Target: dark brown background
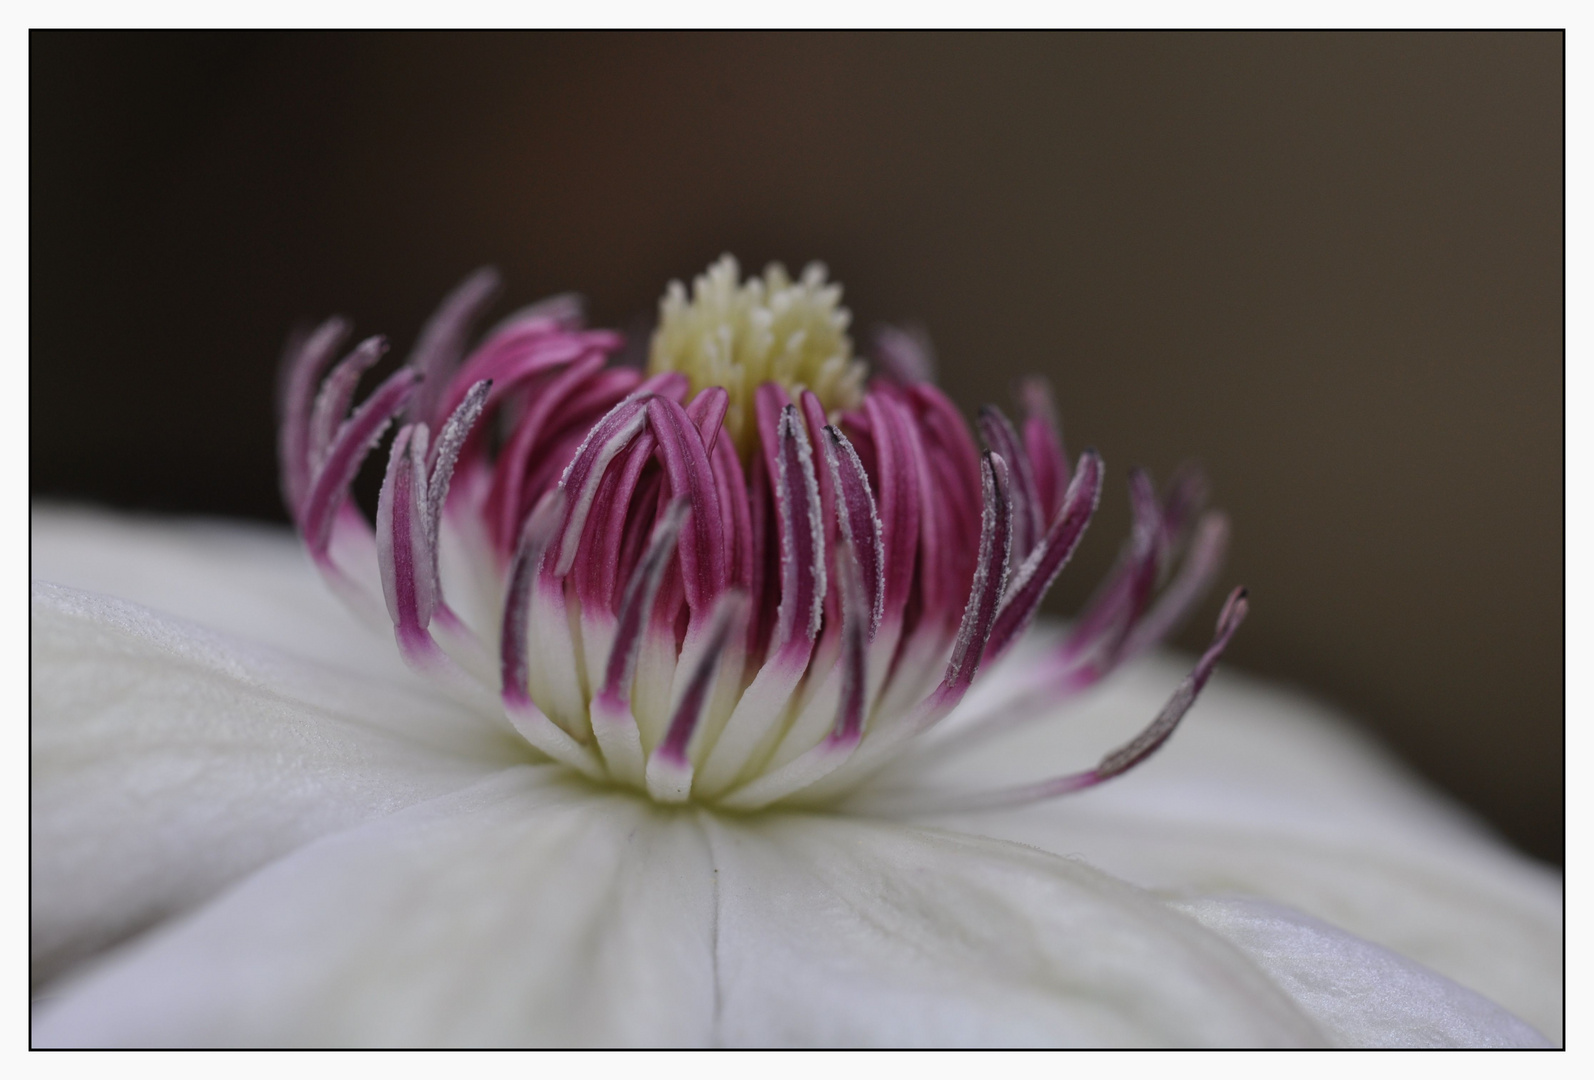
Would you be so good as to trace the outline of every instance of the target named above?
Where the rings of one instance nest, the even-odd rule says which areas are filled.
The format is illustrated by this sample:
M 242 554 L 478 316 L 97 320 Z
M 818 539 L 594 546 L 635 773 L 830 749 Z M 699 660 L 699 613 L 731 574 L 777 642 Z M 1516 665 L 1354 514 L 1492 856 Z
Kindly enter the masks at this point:
M 1305 685 L 1356 712 L 1423 771 L 1536 854 L 1559 861 L 1563 849 L 1562 364 L 1562 40 L 1560 34 L 1360 35 L 231 37 L 34 35 L 31 40 L 31 462 L 33 490 L 134 507 L 277 517 L 270 401 L 275 354 L 290 322 L 341 310 L 406 347 L 433 304 L 466 270 L 488 261 L 505 271 L 511 301 L 578 288 L 605 324 L 647 317 L 666 279 L 694 274 L 725 249 L 749 266 L 823 258 L 843 282 L 858 322 L 919 317 L 936 335 L 948 391 L 967 407 L 1006 396 L 1011 377 L 1036 369 L 1055 379 L 1071 444 L 1103 450 L 1116 491 L 1056 599 L 1066 612 L 1108 562 L 1128 520 L 1119 486 L 1131 463 L 1166 474 L 1185 455 L 1203 460 L 1237 526 L 1229 577 L 1253 587 L 1254 613 L 1232 652 L 1235 664 Z

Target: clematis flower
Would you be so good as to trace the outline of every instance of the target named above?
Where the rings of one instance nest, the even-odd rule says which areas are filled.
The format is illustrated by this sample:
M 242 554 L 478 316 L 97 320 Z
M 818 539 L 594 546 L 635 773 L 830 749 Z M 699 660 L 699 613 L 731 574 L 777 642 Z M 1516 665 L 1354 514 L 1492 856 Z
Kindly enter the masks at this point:
M 1561 906 L 1556 878 L 1503 849 L 1317 706 L 1232 676 L 1207 688 L 1195 729 L 1172 740 L 1248 610 L 1243 589 L 1229 594 L 1208 648 L 1187 671 L 1154 649 L 1204 595 L 1221 565 L 1228 528 L 1191 470 L 1159 492 L 1143 471 L 1127 478 L 1135 524 L 1114 568 L 1069 626 L 1033 625 L 1041 600 L 1083 537 L 1105 483 L 1100 455 L 1067 456 L 1046 388 L 1027 383 L 1018 422 L 987 405 L 973 430 L 933 383 L 927 343 L 901 330 L 879 335 L 873 379 L 854 354 L 839 290 L 816 265 L 794 281 L 777 266 L 745 282 L 729 257 L 664 297 L 646 371 L 616 364 L 621 338 L 583 327 L 578 303 L 560 297 L 513 314 L 467 353 L 471 325 L 494 291 L 492 274 L 475 274 L 443 303 L 407 363 L 352 408 L 359 380 L 385 350 L 374 337 L 334 363 L 347 326 L 333 319 L 288 348 L 280 401 L 283 492 L 308 562 L 275 532 L 237 526 L 143 523 L 83 511 L 35 510 L 33 545 L 33 937 L 36 1044 L 529 1044 L 1544 1045 L 1559 1038 Z M 395 423 L 374 526 L 348 496 L 363 460 Z

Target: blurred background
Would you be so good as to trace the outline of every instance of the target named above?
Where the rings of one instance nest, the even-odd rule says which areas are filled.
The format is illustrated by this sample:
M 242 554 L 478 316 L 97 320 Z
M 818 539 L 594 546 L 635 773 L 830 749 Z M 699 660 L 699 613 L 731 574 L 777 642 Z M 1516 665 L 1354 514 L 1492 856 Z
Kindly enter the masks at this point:
M 271 398 L 277 353 L 291 324 L 339 311 L 392 338 L 401 357 L 439 297 L 474 266 L 495 263 L 508 280 L 500 311 L 554 291 L 582 291 L 598 324 L 644 326 L 667 279 L 689 278 L 726 250 L 748 267 L 822 259 L 842 283 L 859 332 L 882 320 L 922 320 L 938 344 L 942 383 L 964 408 L 1008 399 L 1016 375 L 1042 371 L 1054 380 L 1071 449 L 1095 444 L 1107 459 L 1112 494 L 1050 606 L 1065 613 L 1082 602 L 1128 528 L 1122 478 L 1137 463 L 1164 478 L 1187 457 L 1203 462 L 1236 528 L 1227 580 L 1251 586 L 1254 613 L 1230 653 L 1234 666 L 1303 686 L 1351 711 L 1425 775 L 1536 855 L 1559 863 L 1563 850 L 1563 38 L 1558 34 L 1317 35 L 249 36 L 32 34 L 30 51 L 31 479 L 34 494 L 142 509 L 286 520 L 276 494 Z M 1214 598 L 1180 642 L 1197 649 L 1210 629 Z

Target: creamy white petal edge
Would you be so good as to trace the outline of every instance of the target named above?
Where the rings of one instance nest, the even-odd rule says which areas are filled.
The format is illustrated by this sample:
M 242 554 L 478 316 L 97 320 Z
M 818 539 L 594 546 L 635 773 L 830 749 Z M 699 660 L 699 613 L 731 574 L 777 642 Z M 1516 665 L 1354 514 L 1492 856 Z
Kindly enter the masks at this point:
M 1089 794 L 1007 813 L 940 818 L 940 824 L 1077 856 L 1131 883 L 1176 895 L 1249 895 L 1289 905 L 1431 968 L 1499 1003 L 1559 1043 L 1563 1024 L 1563 901 L 1560 875 L 1512 851 L 1324 706 L 1293 693 L 1220 671 L 1175 737 L 1145 765 Z M 1044 723 L 957 761 L 955 769 L 908 779 L 941 788 L 1009 782 L 1060 762 L 1087 764 L 1128 736 L 1142 717 L 1152 714 L 1184 671 L 1177 659 L 1163 658 L 1128 669 L 1055 723 Z
M 109 597 L 36 582 L 32 590 L 31 767 L 33 979 L 42 983 L 82 957 L 197 903 L 237 878 L 314 838 L 464 786 L 530 756 L 523 742 L 423 687 L 407 687 L 293 659 Z
M 1524 1047 L 1552 1045 L 1532 1028 L 1480 994 L 1468 990 L 1395 953 L 1352 936 L 1328 924 L 1279 905 L 1257 900 L 1199 899 L 1173 905 L 1238 946 L 1327 1031 L 1337 1045 L 1348 1047 Z
M 584 827 L 601 832 L 600 821 L 650 821 L 660 832 L 649 849 L 670 855 L 663 863 L 634 853 L 626 857 L 635 831 L 624 831 L 626 840 L 597 841 L 610 851 L 566 848 L 575 867 L 563 866 L 554 854 L 539 861 L 539 844 L 526 840 L 523 844 L 510 843 L 511 850 L 527 849 L 536 865 L 524 866 L 514 859 L 493 859 L 490 866 L 463 869 L 458 876 L 474 882 L 502 871 L 512 879 L 489 891 L 493 896 L 518 897 L 504 900 L 499 914 L 508 920 L 504 927 L 494 924 L 488 913 L 481 916 L 492 927 L 491 940 L 477 946 L 479 955 L 522 939 L 540 939 L 537 927 L 545 925 L 540 907 L 535 921 L 524 914 L 537 904 L 528 905 L 524 895 L 525 884 L 517 891 L 516 881 L 545 878 L 565 882 L 557 892 L 581 894 L 582 884 L 564 880 L 572 873 L 600 891 L 617 887 L 614 882 L 664 875 L 642 888 L 649 897 L 705 887 L 700 879 L 683 880 L 681 868 L 693 865 L 688 853 L 692 846 L 682 837 L 695 836 L 695 843 L 711 853 L 707 877 L 720 891 L 718 902 L 709 906 L 716 927 L 711 953 L 716 976 L 710 986 L 717 987 L 717 1004 L 710 1014 L 715 1023 L 707 1037 L 724 1041 L 881 1041 L 881 1042 L 917 1042 L 917 1041 L 1229 1042 L 1305 1041 L 1315 1032 L 1288 1008 L 1264 1007 L 1267 998 L 1256 999 L 1257 970 L 1235 960 L 1240 956 L 1213 938 L 1198 935 L 1199 948 L 1188 939 L 1193 923 L 1156 906 L 1145 895 L 1085 870 L 1083 867 L 1007 845 L 861 822 L 783 817 L 735 824 L 699 818 L 700 830 L 687 830 L 681 819 L 659 817 L 659 811 L 624 797 L 583 793 L 575 804 L 592 807 L 591 813 L 572 811 L 590 821 Z M 104 922 L 119 926 L 122 935 L 167 911 L 180 911 L 221 885 L 278 853 L 314 837 L 478 778 L 510 753 L 494 734 L 473 735 L 462 740 L 459 707 L 446 704 L 428 716 L 413 715 L 419 729 L 387 733 L 382 722 L 391 718 L 393 701 L 410 694 L 392 692 L 385 701 L 369 679 L 358 679 L 346 705 L 369 699 L 373 703 L 364 717 L 354 708 L 352 729 L 379 731 L 381 744 L 390 734 L 409 746 L 427 746 L 416 756 L 424 761 L 402 761 L 403 755 L 385 746 L 383 752 L 362 752 L 318 763 L 311 749 L 320 749 L 322 736 L 297 740 L 297 745 L 272 744 L 269 717 L 257 707 L 253 731 L 237 741 L 238 762 L 250 758 L 249 738 L 262 739 L 290 794 L 296 783 L 308 791 L 296 806 L 293 799 L 287 799 L 287 810 L 262 812 L 247 795 L 234 798 L 232 810 L 247 810 L 244 814 L 222 812 L 230 808 L 200 800 L 191 814 L 182 811 L 190 794 L 184 787 L 203 774 L 192 767 L 170 770 L 162 760 L 158 736 L 148 749 L 149 764 L 140 790 L 133 784 L 133 799 L 114 800 L 107 806 L 113 817 L 131 804 L 168 805 L 169 828 L 154 830 L 133 826 L 120 830 L 91 812 L 79 820 L 88 827 L 42 843 L 36 831 L 35 857 L 51 865 L 44 868 L 46 874 L 55 874 L 59 888 L 55 895 L 40 892 L 41 867 L 35 864 L 36 945 L 40 908 L 51 919 L 59 908 L 72 915 L 72 895 L 78 893 L 106 898 L 101 901 L 106 910 L 76 913 L 80 933 L 86 925 L 92 934 Z M 317 865 L 315 853 L 335 844 L 363 844 L 362 838 L 389 836 L 389 830 L 399 831 L 384 843 L 402 843 L 411 818 L 420 822 L 441 822 L 462 816 L 447 796 L 414 806 L 411 810 L 314 843 L 250 878 L 223 898 L 112 956 L 97 972 L 88 973 L 74 984 L 51 987 L 54 1005 L 41 1010 L 37 1035 L 66 1041 L 259 1041 L 265 1039 L 302 1042 L 316 1039 L 314 1024 L 297 1028 L 281 1016 L 251 1016 L 252 1030 L 201 1022 L 200 1031 L 192 1026 L 207 1007 L 213 1012 L 226 1007 L 227 993 L 219 993 L 212 980 L 227 969 L 249 972 L 230 994 L 253 988 L 268 997 L 282 988 L 271 980 L 256 975 L 272 970 L 259 956 L 252 959 L 255 940 L 264 940 L 257 925 L 262 913 L 251 907 L 249 897 L 268 894 L 285 880 L 311 882 L 316 875 L 302 872 L 301 862 Z M 1240 980 L 1234 993 L 1214 995 L 1209 987 L 1194 995 L 1201 1002 L 1248 1002 L 1226 1025 L 1209 1016 L 1200 1017 L 1196 1026 L 1206 1033 L 1181 1033 L 1179 1007 L 1147 1020 L 1126 1006 L 1116 1011 L 1109 996 L 1070 997 L 1069 987 L 1078 988 L 1081 978 L 1099 989 L 1113 984 L 1092 982 L 1096 974 L 1110 975 L 1121 966 L 1122 954 L 1094 957 L 1067 950 L 1081 919 L 1123 917 L 1137 923 L 1137 933 L 1147 941 L 1182 942 L 1205 960 L 1205 979 L 1224 983 Z M 588 1026 L 563 1026 L 558 1035 L 518 1018 L 507 1028 L 493 1028 L 488 1019 L 504 1017 L 493 1009 L 470 1010 L 487 1027 L 472 1027 L 472 1017 L 453 1016 L 446 1007 L 420 1009 L 439 1028 L 419 1024 L 410 1035 L 381 1034 L 390 1030 L 380 1020 L 329 1010 L 322 1041 L 702 1041 L 704 1029 L 654 1023 L 648 1019 L 664 1007 L 664 1002 L 633 1000 L 631 1009 L 599 1010 L 585 1018 Z M 186 579 L 185 587 L 175 589 L 173 608 L 218 603 L 204 595 L 208 589 L 226 594 L 236 563 L 247 562 L 259 577 L 269 576 L 268 562 L 259 558 L 240 558 L 238 536 L 216 526 L 205 527 L 207 543 L 195 544 L 195 529 L 153 525 L 130 526 L 142 534 L 147 548 L 161 549 L 160 533 L 172 534 L 166 550 L 186 548 L 182 558 L 162 555 L 153 571 L 146 562 L 133 577 L 143 576 L 144 600 L 159 592 L 157 579 L 174 569 Z M 221 649 L 220 637 L 204 634 L 205 647 L 183 645 L 173 637 L 175 622 L 136 612 L 130 605 L 106 604 L 49 590 L 46 622 L 59 616 L 62 623 L 50 632 L 59 634 L 65 670 L 71 668 L 70 619 L 93 619 L 91 609 L 97 602 L 107 615 L 103 621 L 136 638 L 162 638 L 168 651 L 185 662 L 183 679 L 193 679 L 194 655 L 209 656 L 214 668 L 227 668 L 205 649 Z M 572 998 L 571 987 L 593 985 L 593 1000 L 611 1001 L 635 976 L 616 969 L 611 983 L 609 969 L 600 964 L 596 968 L 592 957 L 607 954 L 592 935 L 583 938 L 582 962 L 570 967 L 557 963 L 558 950 L 541 949 L 539 956 L 553 956 L 552 963 L 534 967 L 562 987 L 560 1002 Z M 333 905 L 336 911 L 306 900 L 306 906 L 273 899 L 263 912 L 279 912 L 285 924 L 335 927 L 327 932 L 336 937 L 361 937 L 361 928 L 380 924 L 374 913 L 384 911 L 382 897 L 395 890 L 377 886 L 380 895 L 362 902 L 363 910 L 348 911 Z M 101 534 L 102 543 L 80 534 L 78 549 L 89 556 L 88 573 L 99 575 L 100 588 L 115 587 L 103 579 L 125 570 L 117 560 L 139 562 L 138 554 L 128 555 L 128 546 L 103 542 L 107 529 L 129 527 L 111 525 L 112 519 L 78 515 L 63 526 L 59 516 L 49 521 L 58 538 L 63 531 Z M 938 998 L 934 979 L 924 973 L 957 970 L 960 963 L 977 971 L 979 976 L 966 976 L 960 984 L 980 985 L 982 979 L 1005 987 L 1028 1005 L 1007 1008 L 1000 1017 L 986 1017 L 977 1005 L 958 993 Z M 1011 902 L 994 918 L 979 918 L 981 903 L 976 902 L 983 884 L 1000 875 L 994 865 L 1019 857 L 1021 868 L 1012 874 L 1037 873 L 1048 884 L 1009 890 Z M 628 954 L 645 968 L 682 966 L 679 986 L 690 986 L 693 966 L 701 966 L 702 960 L 647 959 L 681 946 L 690 953 L 701 937 L 642 933 L 644 945 Z M 382 985 L 401 995 L 425 996 L 429 985 L 440 985 L 460 948 L 448 941 L 442 956 L 433 955 L 431 965 L 418 955 L 405 968 L 415 979 L 387 979 Z M 1318 1032 L 1329 1039 L 1342 1040 L 1352 1028 L 1365 1035 L 1378 1026 L 1377 1011 L 1347 1028 L 1344 1018 L 1347 1010 L 1354 1016 L 1355 1002 L 1342 1001 L 1327 1011 L 1308 994 L 1298 1002 L 1318 1021 Z M 159 898 L 153 909 L 139 890 L 118 888 L 131 875 L 117 863 L 136 864 L 153 853 L 170 864 L 145 874 L 146 881 L 169 878 L 190 883 Z M 310 962 L 311 978 L 351 985 L 365 977 L 364 961 L 345 971 L 332 963 L 315 963 L 313 950 L 266 949 L 277 963 Z M 884 986 L 901 988 L 904 982 L 918 1004 L 899 1013 L 900 997 L 881 989 L 877 1009 L 856 1000 L 851 1008 L 832 1008 L 824 1003 L 851 1000 L 850 986 L 867 984 L 859 965 Z M 162 695 L 148 656 L 126 662 L 137 686 L 149 677 L 151 688 L 144 709 L 128 703 L 119 719 L 109 718 L 122 726 L 143 727 L 139 715 Z M 426 926 L 436 921 L 438 908 L 430 904 L 401 910 L 401 932 L 389 922 L 385 948 L 415 936 L 415 920 Z M 1021 970 L 989 958 L 1008 955 L 991 940 L 1029 941 L 1013 961 L 1029 962 L 1027 970 L 1044 972 L 1037 991 L 1033 978 L 1026 982 Z M 1023 898 L 1048 895 L 1063 887 L 1055 884 L 1059 873 L 1074 897 L 1061 911 L 1051 911 L 1047 903 L 1038 912 L 1029 911 Z M 630 928 L 647 929 L 649 915 L 606 920 L 594 928 L 632 941 Z M 500 792 L 508 819 L 499 831 L 524 831 L 519 820 L 539 816 L 534 806 L 515 808 L 514 800 Z M 777 961 L 742 962 L 744 958 L 795 947 L 791 928 L 806 922 L 814 928 L 802 937 L 803 947 Z M 302 587 L 309 572 L 285 559 L 277 559 L 283 591 Z M 199 949 L 198 953 L 184 953 L 184 943 L 207 926 L 225 925 L 219 940 Z M 303 731 L 321 728 L 308 694 L 282 694 L 303 711 Z M 176 999 L 172 1010 L 145 1017 L 136 1031 L 115 1027 L 160 1001 Z M 1033 940 L 1062 935 L 1056 939 L 1061 952 L 1048 955 L 1061 966 L 1037 962 Z M 83 759 L 91 764 L 113 759 L 117 747 L 97 751 L 87 745 L 95 740 L 92 733 L 85 733 Z M 470 794 L 453 797 L 468 800 L 495 797 L 493 785 L 511 783 L 507 778 L 480 781 Z M 1483 1030 L 1473 1031 L 1472 1040 L 1479 1043 L 1511 1039 L 1521 1034 L 1508 1024 L 1492 1034 Z M 1438 988 L 1430 996 L 1438 1009 L 1454 996 L 1445 981 L 1412 968 Z M 616 859 L 615 868 L 607 877 L 582 871 L 585 859 Z M 482 827 L 481 845 L 506 843 L 489 821 L 466 817 Z M 445 936 L 456 926 L 468 930 L 481 924 L 444 918 L 440 927 L 434 927 L 433 937 Z M 524 965 L 517 966 L 513 978 L 528 980 L 518 996 L 535 998 L 539 993 Z M 64 780 L 60 790 L 69 793 L 75 768 L 70 751 L 61 755 Z M 1166 969 L 1179 958 L 1190 959 L 1176 947 L 1170 960 L 1162 951 L 1154 982 L 1166 978 Z M 309 764 L 311 777 L 320 763 L 323 773 L 338 777 L 337 783 L 306 781 L 301 760 Z M 143 901 L 144 913 L 138 919 L 115 910 L 130 899 Z M 1287 972 L 1257 960 L 1277 983 L 1294 987 Z M 290 628 L 286 631 L 277 623 L 267 628 L 291 649 L 296 640 Z M 252 680 L 265 689 L 272 689 L 271 679 L 257 674 L 232 679 L 236 687 Z M 68 857 L 73 844 L 88 835 L 88 857 Z M 204 720 L 205 693 L 194 694 L 193 720 Z M 282 1005 L 292 1015 L 294 1002 L 316 1000 L 296 989 Z M 38 742 L 42 704 L 36 672 L 35 741 Z M 1261 957 L 1251 937 L 1236 937 L 1240 950 Z M 872 934 L 890 946 L 872 952 L 861 946 Z M 244 547 L 270 546 L 266 538 L 252 530 Z M 332 709 L 332 729 L 349 725 L 348 709 L 342 715 Z M 1383 1041 L 1395 1042 L 1409 1033 L 1405 1027 L 1386 1031 Z M 495 900 L 479 899 L 464 910 L 487 912 Z M 932 1027 L 914 1026 L 925 1012 L 941 1017 Z M 547 917 L 556 921 L 562 909 L 558 901 L 548 901 Z M 132 616 L 154 619 L 155 631 L 128 621 Z M 280 678 L 288 665 L 277 656 L 270 678 Z M 1452 1032 L 1466 1030 L 1461 1021 L 1429 1027 Z M 100 645 L 101 654 L 116 654 L 126 641 Z M 791 1001 L 820 1002 L 793 1016 Z M 73 568 L 57 561 L 55 572 L 60 577 L 73 578 Z M 229 913 L 242 912 L 247 929 L 226 921 Z M 1046 1017 L 1042 1028 L 1051 1034 L 1037 1035 L 1031 1024 L 1036 1016 Z M 913 928 L 940 927 L 916 943 Z M 270 582 L 256 582 L 258 595 L 274 595 Z M 269 790 L 270 783 L 255 788 L 271 802 L 279 792 Z M 290 604 L 279 611 L 290 623 L 298 609 Z M 785 921 L 773 920 L 768 913 L 797 904 L 783 915 Z M 940 901 L 943 896 L 960 896 L 954 911 Z M 362 798 L 350 798 L 344 789 L 366 787 Z M 270 668 L 264 650 L 253 650 L 253 658 Z M 251 597 L 249 587 L 237 590 L 240 606 Z M 537 775 L 535 769 L 506 773 L 510 778 Z M 1233 927 L 1211 923 L 1221 933 L 1235 938 Z M 170 957 L 188 955 L 188 961 L 162 967 Z M 150 983 L 147 965 L 154 963 L 161 973 Z M 839 956 L 827 950 L 826 942 L 842 943 Z M 184 999 L 200 1011 L 186 1013 L 178 1007 Z M 150 987 L 167 987 L 170 993 L 151 997 Z M 36 792 L 35 829 L 47 815 L 39 811 Z M 967 951 L 969 941 L 987 941 L 979 950 Z M 1126 986 L 1134 982 L 1134 971 L 1121 972 Z M 772 1015 L 785 1021 L 785 1029 L 770 1026 Z M 225 730 L 229 725 L 211 716 L 210 725 Z M 1056 850 L 1072 850 L 1067 843 L 1042 845 Z M 939 944 L 946 955 L 938 956 L 928 943 Z M 102 842 L 94 837 L 96 828 L 111 839 Z M 300 886 L 290 883 L 288 893 L 300 896 Z M 92 671 L 94 663 L 78 665 L 81 673 Z M 423 885 L 440 875 L 422 873 Z M 803 984 L 806 957 L 811 983 Z M 1488 1010 L 1474 1008 L 1467 1015 L 1486 1015 Z M 667 905 L 685 913 L 689 904 Z M 639 1018 L 635 1027 L 627 1027 L 627 1017 Z M 91 795 L 94 784 L 77 786 Z M 135 740 L 119 729 L 123 743 Z M 104 941 L 120 935 L 100 932 Z M 307 884 L 303 896 L 317 895 Z M 556 937 L 561 943 L 572 940 L 567 934 Z M 92 850 L 99 844 L 107 860 Z M 973 931 L 984 926 L 985 940 Z M 1200 1008 L 1199 1004 L 1184 1003 L 1187 1010 Z M 1540 979 L 1550 979 L 1550 972 L 1538 972 Z M 1040 860 L 1040 869 L 1023 860 Z M 178 730 L 178 746 L 187 734 Z M 185 838 L 184 829 L 193 830 L 194 837 Z M 780 1001 L 780 994 L 790 994 L 790 1001 Z M 225 792 L 230 786 L 224 783 L 215 786 Z M 775 890 L 770 884 L 788 879 Z M 837 980 L 836 971 L 851 974 Z M 999 1001 L 1002 995 L 993 991 L 990 997 Z M 115 987 L 122 986 L 126 994 L 119 996 Z M 36 527 L 35 553 L 40 552 Z M 728 932 L 727 927 L 752 928 Z M 515 798 L 532 798 L 520 791 Z M 967 879 L 971 888 L 958 888 Z M 70 738 L 59 741 L 70 748 Z M 169 713 L 162 705 L 156 713 Z M 263 835 L 268 843 L 255 843 Z M 1187 732 L 1175 744 L 1188 739 Z

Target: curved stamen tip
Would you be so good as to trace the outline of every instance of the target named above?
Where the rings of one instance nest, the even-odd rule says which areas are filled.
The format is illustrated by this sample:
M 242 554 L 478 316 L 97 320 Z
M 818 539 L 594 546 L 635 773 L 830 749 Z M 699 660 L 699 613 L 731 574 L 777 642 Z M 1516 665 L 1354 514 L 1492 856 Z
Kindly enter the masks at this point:
M 831 424 L 822 428 L 827 438 L 823 445 L 832 484 L 837 493 L 836 506 L 841 542 L 848 548 L 845 557 L 854 560 L 869 611 L 868 640 L 873 640 L 882 619 L 885 588 L 885 556 L 882 525 L 867 475 L 855 448 L 840 429 Z
M 1129 741 L 1105 755 L 1094 768 L 1034 783 L 940 799 L 925 799 L 909 794 L 897 809 L 933 810 L 947 812 L 999 810 L 1028 804 L 1090 788 L 1122 774 L 1143 762 L 1165 743 L 1187 713 L 1209 679 L 1234 634 L 1248 613 L 1248 591 L 1240 586 L 1231 592 L 1218 618 L 1212 642 L 1151 723 Z M 889 795 L 883 802 L 893 805 Z
M 1210 677 L 1233 635 L 1248 613 L 1248 591 L 1243 587 L 1238 587 L 1230 594 L 1218 618 L 1212 643 L 1151 725 L 1129 742 L 1104 757 L 1092 772 L 1093 780 L 1081 787 L 1104 781 L 1129 770 L 1147 758 L 1167 740 L 1187 712 Z
M 433 569 L 436 564 L 435 554 L 429 547 L 423 506 L 425 482 L 423 461 L 428 437 L 424 422 L 403 426 L 392 444 L 389 464 L 379 496 L 376 533 L 380 576 L 391 620 L 399 631 L 401 648 L 408 641 L 407 654 L 419 648 L 414 639 L 425 634 L 435 607 L 437 589 Z
M 356 387 L 363 374 L 378 362 L 389 348 L 385 336 L 375 335 L 364 340 L 346 357 L 335 366 L 323 381 L 312 405 L 309 424 L 308 460 L 312 470 L 319 469 L 352 402 Z
M 1232 592 L 1220 614 L 1218 622 L 1218 633 L 1226 638 L 1236 630 L 1248 613 L 1248 588 L 1240 586 Z
M 811 643 L 820 630 L 827 580 L 821 496 L 806 428 L 796 407 L 788 402 L 780 411 L 777 424 L 775 487 L 782 582 L 781 598 L 777 614 L 777 637 L 783 646 L 798 638 Z
M 407 401 L 419 381 L 419 375 L 408 369 L 400 369 L 379 386 L 337 429 L 318 461 L 302 510 L 301 530 L 313 553 L 325 552 L 335 511 L 341 504 L 363 460 Z
M 904 386 L 927 382 L 932 383 L 936 381 L 936 366 L 934 349 L 928 334 L 922 327 L 915 325 L 900 327 L 881 325 L 875 329 L 873 357 L 881 374 Z
M 295 330 L 285 348 L 278 372 L 277 407 L 279 422 L 278 451 L 283 493 L 290 514 L 297 523 L 302 517 L 304 497 L 312 480 L 310 457 L 310 424 L 314 400 L 322 373 L 351 329 L 348 320 L 333 316 L 312 331 Z
M 444 419 L 439 413 L 451 379 L 460 364 L 471 327 L 497 293 L 500 282 L 498 273 L 492 267 L 481 267 L 465 278 L 445 299 L 423 328 L 406 364 L 422 374 L 425 380 L 410 406 L 410 419 L 438 423 Z
M 647 405 L 654 395 L 648 390 L 638 390 L 616 404 L 587 434 L 561 476 L 558 488 L 569 493 L 569 511 L 563 526 L 568 542 L 561 541 L 554 572 L 561 577 L 568 573 L 576 556 L 577 544 L 600 483 L 611 462 L 645 427 Z
M 960 690 L 973 682 L 1006 590 L 1012 539 L 1013 507 L 1011 478 L 1007 464 L 1000 454 L 987 450 L 982 457 L 983 512 L 980 544 L 975 574 L 943 685 Z
M 986 646 L 994 659 L 1001 656 L 1029 625 L 1047 592 L 1078 546 L 1099 504 L 1103 467 L 1100 455 L 1092 448 L 1087 448 L 1081 456 L 1055 519 L 1030 554 L 1014 573 Z

